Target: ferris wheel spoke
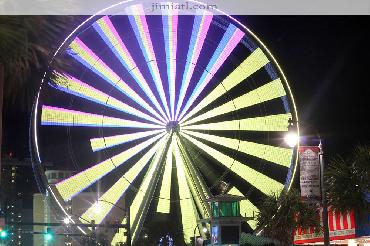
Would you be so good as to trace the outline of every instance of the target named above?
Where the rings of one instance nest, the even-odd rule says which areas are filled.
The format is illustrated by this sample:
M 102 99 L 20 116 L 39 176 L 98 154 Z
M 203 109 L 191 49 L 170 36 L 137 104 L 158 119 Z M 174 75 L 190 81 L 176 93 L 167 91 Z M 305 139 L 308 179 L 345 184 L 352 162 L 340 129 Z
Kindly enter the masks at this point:
M 129 20 L 132 27 L 135 33 L 136 38 L 140 46 L 142 51 L 145 58 L 148 63 L 150 71 L 164 107 L 166 112 L 167 118 L 168 120 L 170 117 L 170 115 L 167 101 L 163 86 L 163 84 L 158 67 L 156 56 L 150 34 L 143 7 L 140 3 L 129 7 L 126 10 L 129 15 Z
M 71 198 L 87 188 L 98 180 L 114 170 L 121 165 L 134 156 L 142 151 L 161 138 L 166 134 L 160 134 L 138 145 L 110 158 L 76 174 L 71 177 L 60 182 L 56 184 L 56 187 L 59 192 L 61 196 L 65 201 L 71 199 Z
M 163 122 L 167 121 L 161 116 L 142 98 L 126 83 L 108 66 L 90 49 L 77 37 L 71 44 L 68 53 L 75 59 L 106 81 L 119 90 L 143 108 L 147 110 Z M 157 108 L 157 110 L 161 111 L 161 108 Z
M 163 133 L 166 130 L 156 130 L 152 131 L 138 132 L 136 133 L 119 135 L 108 137 L 96 138 L 90 139 L 90 141 L 91 147 L 94 152 L 99 151 L 103 149 L 109 148 L 136 140 Z
M 131 168 L 110 188 L 98 199 L 98 203 L 101 209 L 99 213 L 94 212 L 95 208 L 94 207 L 95 205 L 91 206 L 81 217 L 84 221 L 88 221 L 95 220 L 95 223 L 100 224 L 103 220 L 109 213 L 114 206 L 120 199 L 124 194 L 133 181 L 136 179 L 143 169 L 154 155 L 160 147 L 164 145 L 166 138 L 163 138 L 145 153 L 146 154 L 135 164 Z
M 159 172 L 164 155 L 170 140 L 169 134 L 168 133 L 165 141 L 161 148 L 158 149 L 141 184 L 137 193 L 130 207 L 130 214 L 134 215 L 131 221 L 132 240 L 135 241 L 146 217 L 151 201 L 153 197 L 156 186 L 159 176 Z
M 162 129 L 165 127 L 158 125 L 145 123 L 117 118 L 110 117 L 103 115 L 94 114 L 62 108 L 53 107 L 51 106 L 43 105 L 42 107 L 41 124 L 44 126 L 61 126 L 84 127 L 94 127 L 117 128 L 127 128 L 150 129 Z
M 199 176 L 195 171 L 193 167 L 193 165 L 188 156 L 186 152 L 184 147 L 179 138 L 176 138 L 179 151 L 182 158 L 184 164 L 185 174 L 186 179 L 192 195 L 194 201 L 203 218 L 209 218 L 210 216 L 210 209 L 209 205 L 205 202 L 206 198 L 210 196 L 210 193 L 205 190 L 200 181 L 197 177 L 199 177 Z
M 127 71 L 129 71 L 132 76 L 151 101 L 156 107 L 164 116 L 164 113 L 156 98 L 142 74 L 140 70 L 137 66 L 126 46 L 123 42 L 108 16 L 104 16 L 95 23 L 93 25 L 94 28 L 110 48 L 115 55 L 120 61 Z
M 177 41 L 178 19 L 178 10 L 162 10 L 163 33 L 164 37 L 166 54 L 167 66 L 167 73 L 169 88 L 170 101 L 171 121 L 174 121 L 175 112 L 176 78 L 177 66 L 176 62 L 177 54 Z
M 196 130 L 219 131 L 260 131 L 269 132 L 273 131 L 280 132 L 284 132 L 288 130 L 288 122 L 293 116 L 289 113 L 285 114 L 270 115 L 261 117 L 250 118 L 238 120 L 226 121 L 213 123 L 203 124 L 187 125 L 187 123 L 181 125 L 181 129 L 188 130 Z
M 230 24 L 211 59 L 204 72 L 192 93 L 180 115 L 179 116 L 179 121 L 189 109 L 204 89 L 215 75 L 220 68 L 244 36 L 244 34 L 242 31 L 232 24 Z
M 291 159 L 293 154 L 293 150 L 285 148 L 278 147 L 240 140 L 231 138 L 221 137 L 214 135 L 184 130 L 182 131 L 188 135 L 212 142 L 217 144 L 246 154 L 252 156 L 277 164 L 281 166 L 289 168 Z
M 253 217 L 255 211 L 257 214 L 259 211 L 259 210 L 249 199 L 240 201 L 240 213 L 242 216 L 249 217 Z M 227 194 L 239 196 L 245 196 L 235 187 L 233 187 Z M 253 230 L 256 229 L 257 225 L 256 221 L 254 220 L 248 220 L 247 222 L 249 225 Z
M 265 194 L 270 194 L 271 191 L 280 191 L 284 188 L 283 184 L 261 173 L 238 161 L 229 156 L 224 154 L 217 150 L 197 140 L 186 133 L 182 133 L 181 135 L 191 142 L 200 149 L 205 152 L 224 166 L 256 188 Z
M 190 243 L 190 239 L 193 235 L 193 229 L 196 226 L 198 218 L 196 208 L 194 203 L 192 197 L 188 183 L 187 183 L 184 164 L 177 142 L 174 146 L 175 158 L 177 173 L 177 178 L 179 190 L 180 205 L 181 215 L 181 220 L 183 228 L 184 239 L 186 243 Z
M 108 95 L 101 91 L 77 79 L 72 76 L 65 74 L 58 74 L 56 79 L 53 81 L 55 84 L 57 89 L 69 94 L 71 94 L 102 105 L 121 111 L 158 124 L 163 125 L 164 123 L 136 109 L 120 101 L 113 97 Z
M 190 44 L 187 56 L 187 59 L 181 85 L 178 101 L 176 107 L 176 112 L 175 119 L 177 119 L 187 91 L 197 63 L 206 37 L 211 23 L 213 18 L 213 14 L 209 12 L 204 11 L 203 14 L 196 15 L 194 19 L 193 27 L 191 37 Z
M 190 111 L 184 116 L 181 122 L 184 122 L 191 117 L 223 95 L 229 90 L 233 88 L 239 84 L 253 74 L 269 63 L 269 60 L 260 48 L 257 48 L 253 53 L 246 58 L 234 71 L 230 74 L 213 90 L 202 100 Z
M 158 213 L 169 214 L 170 212 L 170 208 L 171 202 L 170 204 L 171 194 L 171 181 L 173 160 L 173 156 L 174 148 L 173 149 L 174 141 L 174 136 L 172 136 L 170 146 L 167 152 L 166 159 L 165 168 L 162 179 L 159 198 L 156 211 Z
M 280 79 L 277 79 L 273 81 L 245 94 L 222 105 L 210 110 L 183 123 L 187 124 L 185 125 L 191 124 L 221 115 L 236 111 L 245 108 L 262 103 L 278 98 L 286 96 L 286 93 Z

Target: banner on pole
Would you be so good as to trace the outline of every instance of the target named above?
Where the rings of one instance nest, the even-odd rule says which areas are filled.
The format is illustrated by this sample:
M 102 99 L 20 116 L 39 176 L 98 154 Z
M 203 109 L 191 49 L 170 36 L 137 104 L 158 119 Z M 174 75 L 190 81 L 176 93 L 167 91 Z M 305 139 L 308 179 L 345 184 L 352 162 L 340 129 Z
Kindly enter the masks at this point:
M 320 177 L 320 160 L 319 158 L 320 148 L 316 146 L 300 146 L 299 151 L 300 175 L 300 179 L 301 197 L 302 201 L 307 202 L 318 202 L 321 200 Z

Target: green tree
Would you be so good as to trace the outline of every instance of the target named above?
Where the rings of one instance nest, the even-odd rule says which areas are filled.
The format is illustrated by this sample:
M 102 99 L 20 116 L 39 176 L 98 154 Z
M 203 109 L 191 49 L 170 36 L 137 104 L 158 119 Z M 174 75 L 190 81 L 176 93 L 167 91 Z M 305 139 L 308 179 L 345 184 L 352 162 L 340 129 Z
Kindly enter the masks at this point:
M 26 109 L 25 113 L 28 113 L 32 106 L 33 99 L 42 79 L 44 72 L 48 70 L 49 63 L 57 49 L 64 39 L 73 29 L 80 18 L 71 16 L 0 16 L 0 148 L 2 137 L 2 121 L 4 104 L 16 104 L 17 107 L 22 107 Z M 67 57 L 57 57 L 51 65 L 51 70 L 68 69 L 70 63 Z M 1 169 L 1 159 L 0 161 L 0 171 Z M 0 174 L 0 183 L 1 181 L 1 172 Z
M 355 210 L 356 215 L 363 217 L 364 214 L 369 214 L 370 208 L 370 204 L 367 197 L 370 192 L 370 146 L 364 145 L 359 145 L 354 148 L 352 153 L 346 158 L 339 156 L 331 160 L 325 173 L 325 179 L 327 192 L 328 204 L 340 211 L 347 211 L 353 209 Z
M 320 226 L 317 213 L 318 207 L 316 204 L 308 204 L 300 202 L 300 194 L 298 190 L 293 189 L 288 192 L 284 191 L 279 195 L 274 193 L 266 197 L 261 203 L 259 208 L 260 210 L 256 217 L 257 221 L 257 227 L 262 231 L 262 235 L 269 238 L 277 240 L 283 245 L 292 245 L 293 239 L 293 233 L 295 228 L 300 227 L 307 230 L 310 226 L 318 229 L 316 230 L 320 230 Z

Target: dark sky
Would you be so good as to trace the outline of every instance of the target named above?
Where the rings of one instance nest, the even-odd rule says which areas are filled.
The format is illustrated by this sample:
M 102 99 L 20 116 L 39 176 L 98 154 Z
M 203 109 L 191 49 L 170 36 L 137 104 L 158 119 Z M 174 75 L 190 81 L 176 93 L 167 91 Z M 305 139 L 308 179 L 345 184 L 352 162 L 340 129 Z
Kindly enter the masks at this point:
M 355 143 L 369 143 L 370 129 L 369 131 L 367 116 L 370 112 L 369 73 L 370 69 L 369 54 L 370 41 L 369 37 L 370 23 L 368 16 L 253 16 L 246 17 L 236 17 L 262 39 L 278 61 L 286 75 L 291 86 L 297 103 L 300 116 L 300 124 L 306 134 L 314 134 L 317 130 L 324 140 L 326 150 L 329 156 L 339 153 L 347 153 Z M 29 114 L 21 110 L 16 105 L 5 111 L 4 148 L 6 153 L 12 152 L 18 157 L 28 157 L 28 138 Z
M 369 85 L 370 81 L 369 74 L 370 64 L 369 60 L 370 30 L 370 16 L 255 16 L 239 18 L 262 39 L 278 61 L 290 82 L 298 107 L 301 127 L 305 134 L 315 134 L 319 132 L 324 142 L 326 150 L 329 156 L 350 151 L 353 145 L 359 143 L 369 143 L 370 131 L 367 116 L 370 112 L 369 98 L 370 94 Z

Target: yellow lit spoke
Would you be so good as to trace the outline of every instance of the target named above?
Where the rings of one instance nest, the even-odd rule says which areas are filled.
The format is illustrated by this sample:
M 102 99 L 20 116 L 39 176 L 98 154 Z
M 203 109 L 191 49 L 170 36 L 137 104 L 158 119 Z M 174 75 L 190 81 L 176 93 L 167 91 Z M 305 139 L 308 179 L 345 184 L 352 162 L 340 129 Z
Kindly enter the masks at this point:
M 64 200 L 68 200 L 75 195 L 82 191 L 107 174 L 131 158 L 138 153 L 152 144 L 159 139 L 165 135 L 161 134 L 146 141 L 113 157 L 91 167 L 55 185 L 60 194 Z
M 189 125 L 181 126 L 181 129 L 188 130 L 200 130 L 225 131 L 223 130 L 230 131 L 278 131 L 282 132 L 288 130 L 288 120 L 292 118 L 292 115 L 289 113 L 285 114 L 271 115 L 262 117 L 250 118 L 239 120 L 228 121 L 213 123 L 194 125 Z
M 174 137 L 172 137 L 170 146 L 167 153 L 165 169 L 163 175 L 159 199 L 157 207 L 157 213 L 166 213 L 166 214 L 170 213 L 170 199 L 171 185 L 172 165 L 173 157 L 172 159 L 173 153 L 173 145 Z
M 277 79 L 273 81 L 254 90 L 243 95 L 224 104 L 194 118 L 185 122 L 186 124 L 190 124 L 211 118 L 228 113 L 245 108 L 258 104 L 277 98 L 282 97 L 286 95 L 286 93 L 280 79 Z
M 43 105 L 42 109 L 41 122 L 42 125 L 57 126 L 63 126 L 86 127 L 114 127 L 135 128 L 158 129 L 164 128 L 165 127 L 153 124 L 144 123 L 136 121 L 127 120 L 119 118 L 110 117 L 103 115 L 94 114 L 78 111 L 61 108 L 54 107 Z
M 181 121 L 183 122 L 185 121 L 205 107 L 211 103 L 224 94 L 229 90 L 236 86 L 243 81 L 267 64 L 269 61 L 268 59 L 260 48 L 258 48 L 245 60 L 223 81 L 192 110 L 187 114 L 185 116 Z
M 240 212 L 241 216 L 249 217 L 253 217 L 253 211 L 254 213 L 259 212 L 259 209 L 255 206 L 248 200 L 244 200 L 240 201 Z M 244 196 L 237 188 L 233 187 L 228 193 L 228 194 L 232 195 L 241 196 L 245 197 Z M 257 222 L 254 220 L 248 220 L 247 222 L 253 230 L 256 229 L 257 225 Z
M 290 167 L 290 163 L 293 152 L 291 149 L 283 148 L 267 145 L 235 139 L 223 137 L 207 134 L 184 130 L 182 131 L 192 136 L 200 138 L 234 150 L 262 159 L 272 162 L 285 167 Z
M 273 191 L 278 191 L 283 189 L 284 185 L 277 181 L 263 174 L 232 158 L 197 140 L 186 134 L 182 134 L 182 135 L 200 149 L 204 151 L 215 159 L 227 168 L 228 168 L 233 172 L 265 194 L 269 194 Z
M 101 211 L 98 213 L 94 212 L 94 207 L 92 206 L 81 216 L 84 221 L 88 221 L 95 220 L 95 223 L 100 224 L 105 217 L 110 211 L 122 196 L 130 185 L 136 178 L 147 164 L 155 153 L 163 144 L 166 139 L 162 138 L 159 142 L 148 151 L 146 153 L 143 157 L 122 176 L 111 188 L 100 197 L 98 201 L 101 208 Z
M 108 137 L 96 138 L 90 140 L 93 151 L 96 151 L 118 145 L 136 140 L 154 135 L 159 134 L 164 132 L 166 130 L 156 130 L 154 131 L 139 132 L 137 133 L 120 135 Z

